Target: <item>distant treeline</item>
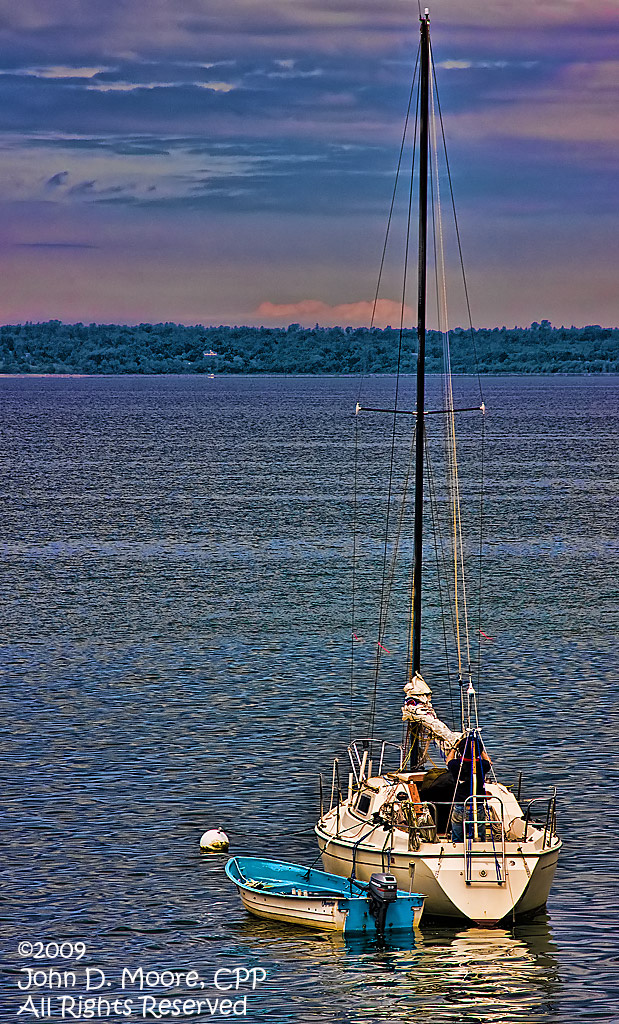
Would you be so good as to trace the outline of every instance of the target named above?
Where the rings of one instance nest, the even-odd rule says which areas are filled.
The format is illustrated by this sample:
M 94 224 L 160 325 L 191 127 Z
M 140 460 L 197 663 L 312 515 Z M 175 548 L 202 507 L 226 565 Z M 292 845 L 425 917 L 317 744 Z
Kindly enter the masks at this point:
M 308 330 L 295 323 L 286 328 L 184 326 L 171 323 L 135 326 L 68 324 L 54 321 L 0 327 L 0 373 L 158 374 L 203 373 L 337 374 L 394 372 L 397 367 L 400 339 L 399 330 L 317 326 Z M 582 328 L 553 327 L 547 319 L 526 328 L 456 329 L 450 333 L 451 364 L 453 372 L 512 373 L 594 373 L 619 372 L 619 329 L 593 325 Z M 427 332 L 427 368 L 430 373 L 442 371 L 442 336 L 436 331 Z M 404 372 L 415 372 L 416 332 L 406 330 L 401 340 L 400 368 Z

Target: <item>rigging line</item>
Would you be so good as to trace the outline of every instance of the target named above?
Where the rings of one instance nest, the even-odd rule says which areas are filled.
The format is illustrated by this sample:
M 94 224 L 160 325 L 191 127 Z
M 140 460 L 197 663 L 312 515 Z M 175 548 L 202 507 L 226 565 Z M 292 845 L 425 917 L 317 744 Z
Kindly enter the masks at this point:
M 460 635 L 460 619 L 458 585 L 458 556 L 457 533 L 457 501 L 453 481 L 452 449 L 450 444 L 449 449 L 451 477 L 451 496 L 450 500 L 451 510 L 451 515 L 454 535 L 452 544 L 453 548 L 454 570 L 454 600 L 455 610 L 456 640 L 459 676 L 462 677 L 462 661 Z
M 406 511 L 411 473 L 413 466 L 416 425 L 415 426 L 409 451 L 409 458 L 403 482 L 402 493 L 395 534 L 390 567 L 387 582 L 387 591 L 383 603 L 385 624 L 387 619 L 396 572 L 396 566 L 400 548 L 400 543 Z
M 465 640 L 467 659 L 467 672 L 470 678 L 471 672 L 470 641 L 468 618 L 468 610 L 466 588 L 466 582 L 464 570 L 464 552 L 462 532 L 461 502 L 460 497 L 457 456 L 455 444 L 455 424 L 452 424 L 452 437 L 454 472 L 454 492 L 455 496 L 454 507 L 455 516 L 454 521 L 454 530 L 456 534 L 454 541 L 458 545 L 459 555 L 459 565 L 461 585 Z
M 448 643 L 445 611 L 444 586 L 442 581 L 439 556 L 440 534 L 440 525 L 438 521 L 438 507 L 435 482 L 430 460 L 427 433 L 425 439 L 426 461 L 426 468 L 433 532 L 434 548 L 436 564 L 438 589 L 445 654 L 446 669 L 451 712 L 451 724 L 455 732 L 455 716 L 451 675 L 449 664 L 449 647 Z M 451 609 L 448 593 L 447 598 L 447 606 Z
M 353 536 L 351 596 L 351 639 L 350 700 L 349 735 L 349 743 L 352 742 L 353 720 L 353 705 L 355 662 L 356 604 L 356 574 L 357 552 L 357 517 L 358 511 L 357 507 L 358 483 L 358 418 L 354 417 L 354 429 L 353 500 Z
M 403 483 L 401 501 L 393 550 L 388 590 L 385 602 L 385 620 L 387 615 L 390 603 L 396 568 L 396 562 L 400 546 L 400 542 L 406 511 L 410 480 L 414 459 L 417 424 L 415 423 L 409 449 L 409 456 Z M 412 622 L 409 618 L 409 627 L 407 643 L 407 683 L 412 675 L 412 651 L 411 647 L 412 629 Z
M 455 636 L 459 676 L 462 677 L 462 658 L 460 628 L 459 589 L 459 552 L 457 540 L 457 527 L 458 505 L 456 489 L 457 476 L 455 470 L 455 437 L 452 429 L 453 421 L 453 397 L 450 360 L 443 242 L 438 169 L 438 156 L 436 142 L 436 117 L 434 99 L 434 89 L 431 88 L 430 150 L 431 172 L 430 176 L 431 192 L 433 255 L 438 325 L 442 340 L 443 358 L 443 392 L 444 404 L 448 411 L 445 423 L 445 437 L 452 522 L 454 534 L 452 543 L 455 616 Z
M 411 109 L 419 63 L 420 47 L 419 42 L 409 95 L 395 177 L 382 252 L 376 288 L 373 303 L 370 324 L 371 330 L 374 326 L 387 249 L 393 216 L 404 150 L 405 148 Z M 363 381 L 365 376 L 365 371 L 360 377 L 358 393 L 359 398 Z M 415 123 L 415 136 L 416 138 L 417 122 L 416 118 Z
M 439 543 L 435 550 L 438 563 L 438 553 L 440 550 L 440 557 L 442 564 L 442 576 L 440 569 L 438 570 L 439 586 L 444 588 L 447 592 L 447 603 L 450 615 L 452 632 L 455 638 L 456 631 L 454 613 L 454 606 L 448 583 L 442 583 L 442 580 L 447 581 L 450 577 L 447 566 L 447 557 L 445 553 L 445 544 L 441 529 L 441 523 L 438 508 L 438 502 L 436 489 L 435 476 L 432 466 L 429 447 L 426 447 L 426 459 L 429 471 L 431 475 L 431 485 L 435 496 L 434 500 L 435 502 L 433 512 L 436 511 L 436 530 L 438 534 Z M 461 693 L 461 710 L 463 715 L 462 695 Z
M 256 838 L 273 839 L 273 831 L 260 833 L 255 831 L 245 832 L 236 828 L 236 823 L 230 824 L 224 823 L 226 828 L 232 834 L 234 838 L 239 837 L 252 839 Z M 287 836 L 304 835 L 314 832 L 314 826 L 310 826 L 304 829 L 297 829 L 281 831 L 278 828 L 277 833 L 278 837 Z
M 438 172 L 438 156 L 436 142 L 436 118 L 434 100 L 434 90 L 431 88 L 431 140 L 430 155 L 432 167 L 431 182 L 432 218 L 434 269 L 438 327 L 441 335 L 443 354 L 443 403 L 447 410 L 447 417 L 444 422 L 445 438 L 445 447 L 448 471 L 447 478 L 454 525 L 456 509 L 453 482 L 454 478 L 453 451 L 451 440 L 451 422 L 453 415 L 453 395 L 451 387 L 450 358 L 447 326 L 446 300 L 439 276 L 439 260 L 441 265 L 442 281 L 444 287 L 444 260 L 442 242 L 442 220 L 440 214 L 440 190 Z M 458 552 L 455 537 L 453 546 L 454 572 L 455 636 L 459 676 L 462 674 L 461 666 L 460 621 L 458 595 Z M 439 240 L 437 245 L 437 221 L 439 221 Z
M 403 483 L 400 507 L 397 520 L 390 565 L 388 573 L 383 578 L 383 586 L 381 594 L 381 609 L 379 621 L 379 641 L 377 645 L 376 664 L 380 666 L 381 656 L 381 651 L 385 649 L 383 645 L 396 570 L 397 559 L 399 554 L 401 536 L 405 516 L 413 456 L 413 448 L 416 430 L 415 423 L 408 462 Z M 377 688 L 377 677 L 375 683 L 371 722 L 372 729 L 374 724 Z M 373 738 L 373 732 L 370 732 L 370 738 Z M 384 559 L 386 560 L 387 555 L 385 550 Z
M 449 337 L 449 326 L 446 287 L 442 210 L 440 200 L 440 186 L 438 172 L 438 149 L 436 137 L 436 117 L 434 88 L 432 94 L 432 141 L 436 162 L 435 166 L 437 201 L 437 214 L 439 233 L 439 253 L 441 268 L 441 284 L 442 288 L 441 303 L 444 354 L 447 396 L 446 404 L 450 411 L 446 424 L 449 438 L 451 481 L 453 496 L 454 531 L 454 571 L 456 579 L 456 601 L 457 599 L 457 580 L 459 572 L 461 582 L 463 615 L 468 667 L 470 674 L 470 649 L 463 546 L 462 537 L 461 509 L 457 454 Z M 459 629 L 460 616 L 457 611 L 458 633 L 458 646 L 460 642 Z
M 484 399 L 477 350 L 474 334 L 468 286 L 466 275 L 458 220 L 447 148 L 443 118 L 436 76 L 436 69 L 432 49 L 432 45 L 430 40 L 430 55 L 433 79 L 442 137 L 443 147 L 453 215 L 464 292 L 468 318 L 470 335 L 474 358 L 479 394 L 483 405 Z
M 470 635 L 464 556 L 464 549 L 462 531 L 462 524 L 461 503 L 456 445 L 455 426 L 455 419 L 452 413 L 451 422 L 451 427 L 453 443 L 454 471 L 456 499 L 458 536 L 462 597 L 467 663 L 467 671 L 470 679 L 471 672 Z
M 412 681 L 413 647 L 413 628 L 412 615 L 409 615 L 408 622 L 407 649 L 407 657 L 406 682 Z M 411 562 L 408 585 L 410 593 L 414 599 L 414 558 Z M 403 730 L 408 736 L 408 728 L 411 723 L 403 723 Z M 403 743 L 406 742 L 403 736 Z
M 456 644 L 459 676 L 462 677 L 462 658 L 460 620 L 459 581 L 461 581 L 467 656 L 470 663 L 464 570 L 460 515 L 460 502 L 456 445 L 454 407 L 449 340 L 449 323 L 446 282 L 443 226 L 436 127 L 436 115 L 434 83 L 431 79 L 431 118 L 430 125 L 431 143 L 430 152 L 432 173 L 431 178 L 432 218 L 435 283 L 438 327 L 441 334 L 443 354 L 443 395 L 447 416 L 444 422 L 445 444 L 448 472 L 447 476 L 454 531 L 453 546 L 453 563 L 455 622 L 454 632 Z
M 429 157 L 430 161 L 430 175 L 429 173 L 430 187 L 431 216 L 433 251 L 433 262 L 436 310 L 437 323 L 439 331 L 442 335 L 441 326 L 441 312 L 439 298 L 439 286 L 436 235 L 436 222 L 434 180 L 435 155 L 432 147 L 430 147 Z M 447 414 L 450 411 L 448 407 L 447 402 L 443 401 Z
M 480 503 L 479 516 L 480 516 L 479 531 L 479 568 L 478 591 L 478 639 L 477 690 L 479 695 L 481 671 L 481 646 L 482 642 L 481 631 L 482 595 L 483 542 L 484 506 L 484 474 L 485 466 L 484 462 L 485 450 L 485 416 L 482 416 L 481 457 Z
M 328 847 L 330 840 L 328 840 L 323 850 L 319 849 L 318 853 L 307 869 L 307 877 L 309 880 L 309 873 L 320 859 L 324 851 Z M 358 822 L 355 822 L 353 825 L 336 833 L 334 838 L 338 838 L 358 827 Z M 314 831 L 313 826 L 311 829 L 305 831 Z
M 456 796 L 459 785 L 460 787 L 463 765 L 463 757 L 460 757 L 460 763 L 457 777 L 452 799 L 447 821 L 447 827 L 453 827 L 453 813 L 456 802 Z M 463 778 L 461 782 L 465 782 Z M 463 837 L 463 843 L 464 841 L 464 835 Z M 464 822 L 464 815 L 463 820 Z
M 431 125 L 432 153 L 434 157 L 434 170 L 436 181 L 436 196 L 437 204 L 436 217 L 438 228 L 438 255 L 440 263 L 441 303 L 444 354 L 448 399 L 446 403 L 450 411 L 448 426 L 450 438 L 451 467 L 454 495 L 454 569 L 457 583 L 458 570 L 460 576 L 462 596 L 463 620 L 467 660 L 467 669 L 469 677 L 471 671 L 470 640 L 464 559 L 464 549 L 462 535 L 461 504 L 458 467 L 452 381 L 449 342 L 449 328 L 444 249 L 442 209 L 440 199 L 440 186 L 438 162 L 438 148 L 436 128 L 437 122 L 435 101 L 437 97 L 436 82 L 434 76 L 431 80 L 431 98 L 432 112 Z
M 390 571 L 388 579 L 388 588 L 385 603 L 385 615 L 387 615 L 391 600 L 392 591 L 395 578 L 397 558 L 399 553 L 401 536 L 407 507 L 407 501 L 411 472 L 413 467 L 414 455 L 414 448 L 416 432 L 416 424 L 415 426 L 409 451 L 409 458 L 404 479 L 399 513 L 398 517 L 392 556 Z
M 320 859 L 324 851 L 329 845 L 332 839 L 328 839 L 323 850 L 319 850 L 318 854 L 312 862 L 307 870 L 309 879 L 309 872 Z M 355 822 L 353 825 L 341 830 L 337 832 L 336 836 L 330 838 L 338 838 L 345 835 L 354 829 L 359 827 L 359 822 Z M 314 827 L 313 827 L 304 831 L 314 831 Z M 279 833 L 284 835 L 287 833 Z M 368 835 L 372 833 L 367 833 Z
M 384 606 L 390 514 L 392 496 L 397 420 L 397 415 L 394 411 L 392 429 L 385 529 L 379 621 L 379 643 L 376 650 L 373 691 L 371 704 L 368 733 L 371 740 L 374 732 L 379 673 L 381 661 L 381 645 L 386 627 L 386 613 Z M 414 176 L 416 141 L 419 112 L 420 84 L 418 80 L 415 121 L 413 140 L 405 250 L 405 264 L 403 274 L 402 309 L 399 336 L 394 409 L 398 408 L 400 373 L 403 339 L 403 320 L 406 285 L 408 255 L 410 244 L 411 221 L 413 197 L 413 180 Z
M 446 381 L 450 381 L 450 360 L 446 329 L 447 325 L 446 294 L 442 303 L 444 288 L 444 266 L 442 236 L 442 222 L 440 214 L 440 194 L 438 172 L 438 156 L 436 144 L 434 98 L 431 94 L 431 120 L 430 173 L 431 221 L 432 225 L 433 259 L 437 323 L 442 342 L 443 354 L 443 402 L 447 416 L 444 422 L 445 444 L 448 466 L 448 487 L 451 494 L 453 489 L 451 485 L 453 470 L 449 440 L 449 429 L 453 414 L 453 395 Z M 431 509 L 434 535 L 435 553 L 437 560 L 437 575 L 443 627 L 447 673 L 453 726 L 455 721 L 449 664 L 448 649 L 441 580 L 436 543 L 436 533 L 435 510 L 433 506 L 431 493 Z M 457 560 L 454 573 L 455 616 L 450 602 L 453 631 L 456 641 L 459 675 L 461 675 L 461 656 L 457 588 Z M 426 435 L 426 463 L 428 467 L 429 488 L 433 489 L 434 483 L 429 463 L 429 450 Z M 443 290 L 440 286 L 439 266 L 439 257 L 441 261 Z M 440 228 L 439 243 L 437 244 L 437 220 Z M 454 545 L 454 554 L 456 558 L 456 549 Z
M 472 704 L 475 721 L 475 727 L 479 729 L 477 702 L 477 696 L 472 684 L 472 680 L 470 680 L 468 688 L 466 692 L 467 698 L 467 711 L 470 723 L 471 704 Z
M 404 315 L 406 292 L 408 258 L 413 197 L 414 149 L 413 156 L 409 193 L 409 199 L 404 267 L 403 273 L 401 307 L 400 312 L 400 343 L 403 337 Z M 415 418 L 411 447 L 409 451 L 409 461 L 406 481 L 407 485 L 414 453 L 419 421 Z M 412 668 L 413 654 L 412 649 L 413 627 L 413 616 L 411 612 L 410 623 L 410 635 L 411 639 L 409 647 L 410 657 L 410 664 L 407 662 L 407 683 L 412 677 Z M 414 583 L 413 578 L 411 610 L 415 605 Z M 394 425 L 396 420 L 398 403 L 396 399 L 394 403 Z M 424 430 L 423 415 L 419 429 Z

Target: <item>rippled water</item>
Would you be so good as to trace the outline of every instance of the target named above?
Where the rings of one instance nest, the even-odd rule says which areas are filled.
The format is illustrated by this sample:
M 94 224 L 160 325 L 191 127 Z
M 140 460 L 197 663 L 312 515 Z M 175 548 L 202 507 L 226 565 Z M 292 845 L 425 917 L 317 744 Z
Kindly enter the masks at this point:
M 510 783 L 523 768 L 527 796 L 559 786 L 560 825 L 565 844 L 546 916 L 509 932 L 424 923 L 412 949 L 380 949 L 249 919 L 223 875 L 223 857 L 200 854 L 198 842 L 204 828 L 221 823 L 232 837 L 234 853 L 262 853 L 310 863 L 317 853 L 311 831 L 318 810 L 317 775 L 348 742 L 351 704 L 349 663 L 352 442 L 357 383 L 349 379 L 128 378 L 0 379 L 2 526 L 2 747 L 4 783 L 0 920 L 10 962 L 0 1012 L 7 1021 L 36 1019 L 17 1010 L 28 994 L 17 990 L 21 967 L 51 964 L 15 956 L 18 940 L 84 940 L 89 952 L 76 968 L 78 995 L 86 966 L 101 968 L 111 982 L 104 995 L 137 998 L 136 985 L 121 988 L 122 968 L 197 969 L 212 1000 L 215 969 L 261 967 L 268 973 L 254 991 L 245 984 L 246 1020 L 285 1022 L 452 1022 L 611 1021 L 619 994 L 617 939 L 616 658 L 616 486 L 617 378 L 489 378 L 484 381 L 487 417 L 484 583 L 482 591 L 483 666 L 480 691 L 484 734 L 501 778 Z M 371 635 L 387 447 L 377 420 L 360 427 L 367 459 L 360 463 L 359 523 L 364 528 L 358 597 L 359 635 Z M 387 662 L 380 722 L 398 734 L 400 674 Z M 370 657 L 362 643 L 352 702 L 361 732 L 368 689 L 363 670 Z M 459 420 L 464 474 L 473 463 L 479 423 L 475 416 Z M 439 660 L 431 651 L 428 660 L 438 708 L 450 706 L 439 682 Z M 377 405 L 388 401 L 394 383 L 385 377 L 366 384 Z M 156 998 L 196 995 L 182 981 Z M 465 489 L 465 510 L 476 530 L 476 497 Z M 390 640 L 395 657 L 402 641 L 397 615 Z M 430 635 L 439 621 L 430 598 L 426 623 Z M 463 379 L 456 386 L 465 398 L 474 383 Z M 470 595 L 477 610 L 475 572 Z

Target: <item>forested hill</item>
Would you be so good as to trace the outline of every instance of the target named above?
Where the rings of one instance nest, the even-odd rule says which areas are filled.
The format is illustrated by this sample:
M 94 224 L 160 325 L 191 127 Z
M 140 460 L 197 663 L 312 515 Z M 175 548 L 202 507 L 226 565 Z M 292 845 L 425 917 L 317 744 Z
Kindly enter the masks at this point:
M 286 328 L 184 326 L 171 323 L 133 326 L 68 324 L 54 321 L 0 327 L 0 373 L 158 374 L 175 373 L 274 373 L 301 374 L 378 373 L 396 370 L 399 342 L 398 330 L 338 327 L 306 329 L 295 323 Z M 582 373 L 619 372 L 619 329 L 596 326 L 557 328 L 545 320 L 525 328 L 499 328 L 468 331 L 457 327 L 451 334 L 451 362 L 453 372 L 512 373 Z M 442 370 L 442 340 L 439 332 L 427 332 L 428 372 Z M 409 331 L 403 336 L 401 370 L 412 373 L 415 369 L 416 333 Z

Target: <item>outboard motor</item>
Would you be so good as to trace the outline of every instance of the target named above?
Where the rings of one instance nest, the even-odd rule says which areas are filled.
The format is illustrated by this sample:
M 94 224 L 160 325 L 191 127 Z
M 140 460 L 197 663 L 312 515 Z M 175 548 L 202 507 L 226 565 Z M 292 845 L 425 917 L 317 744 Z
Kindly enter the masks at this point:
M 386 873 L 375 873 L 371 875 L 368 887 L 369 909 L 375 921 L 377 932 L 380 936 L 384 934 L 386 916 L 388 905 L 397 899 L 397 881 L 394 875 Z

